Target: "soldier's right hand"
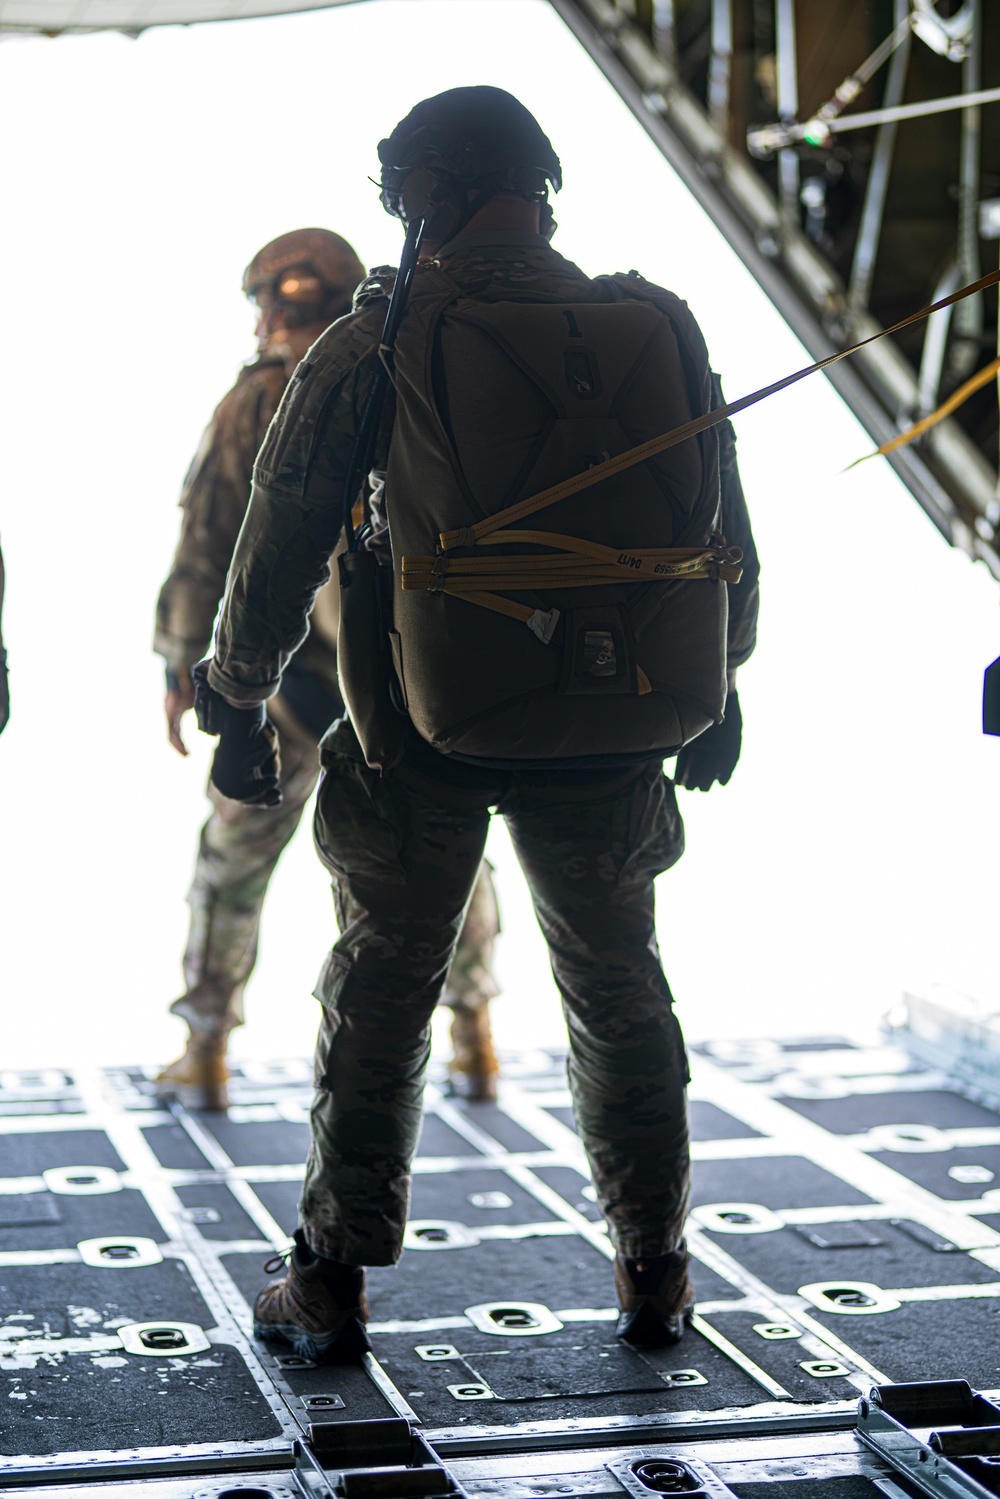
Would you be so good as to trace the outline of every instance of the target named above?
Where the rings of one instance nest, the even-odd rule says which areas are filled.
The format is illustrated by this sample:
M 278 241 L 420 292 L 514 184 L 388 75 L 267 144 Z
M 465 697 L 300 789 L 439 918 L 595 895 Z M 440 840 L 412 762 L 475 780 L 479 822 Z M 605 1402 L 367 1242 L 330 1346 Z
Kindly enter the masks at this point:
M 189 674 L 185 672 L 175 673 L 167 669 L 167 690 L 164 700 L 164 709 L 167 722 L 169 743 L 181 756 L 187 756 L 189 752 L 181 736 L 180 727 L 184 713 L 193 708 L 195 701 L 194 687 Z
M 675 784 L 690 790 L 709 791 L 716 782 L 723 786 L 728 785 L 740 755 L 742 736 L 742 717 L 737 692 L 731 688 L 727 701 L 724 721 L 712 725 L 699 736 L 681 749 L 677 757 L 675 776 Z

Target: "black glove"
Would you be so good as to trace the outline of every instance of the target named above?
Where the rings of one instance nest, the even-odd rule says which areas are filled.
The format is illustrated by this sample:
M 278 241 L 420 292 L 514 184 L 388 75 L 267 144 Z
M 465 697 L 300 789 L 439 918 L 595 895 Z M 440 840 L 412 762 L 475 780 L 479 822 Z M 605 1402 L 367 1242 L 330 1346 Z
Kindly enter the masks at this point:
M 6 651 L 0 646 L 0 733 L 2 733 L 7 724 L 9 717 L 9 701 L 8 678 L 6 660 Z
M 716 781 L 722 785 L 728 784 L 740 756 L 742 733 L 742 718 L 737 694 L 733 690 L 728 696 L 724 722 L 711 725 L 704 733 L 681 749 L 676 759 L 675 783 L 690 790 L 709 791 Z
M 987 667 L 984 678 L 983 699 L 983 733 L 990 735 L 1000 735 L 1000 658 Z
M 191 673 L 195 688 L 195 709 L 199 728 L 204 732 L 219 736 L 219 745 L 214 756 L 210 778 L 213 785 L 227 798 L 253 805 L 276 806 L 281 802 L 279 783 L 280 767 L 277 732 L 266 716 L 263 704 L 247 710 L 234 707 L 209 686 L 207 679 L 208 661 L 198 663 Z

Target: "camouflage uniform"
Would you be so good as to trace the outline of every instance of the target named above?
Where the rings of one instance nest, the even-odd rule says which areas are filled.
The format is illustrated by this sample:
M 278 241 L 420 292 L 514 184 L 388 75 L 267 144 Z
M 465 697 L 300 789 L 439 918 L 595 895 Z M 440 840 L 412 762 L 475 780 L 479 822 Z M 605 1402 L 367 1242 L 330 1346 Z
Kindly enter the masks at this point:
M 189 903 L 192 918 L 183 963 L 186 991 L 170 1008 L 195 1030 L 224 1033 L 243 1022 L 243 992 L 256 960 L 260 915 L 267 886 L 282 852 L 294 834 L 319 775 L 317 745 L 324 728 L 343 711 L 337 684 L 336 653 L 338 590 L 333 583 L 318 593 L 310 618 L 310 629 L 283 690 L 268 706 L 280 739 L 282 804 L 266 810 L 231 801 L 208 785 L 213 811 L 202 830 Z M 253 462 L 294 368 L 292 355 L 275 342 L 272 351 L 246 367 L 214 413 L 187 476 L 182 493 L 183 524 L 172 567 L 158 597 L 154 648 L 179 676 L 205 656 L 251 488 Z M 488 915 L 496 906 L 488 870 L 485 866 L 476 901 L 486 917 L 463 938 L 446 1001 L 461 1008 L 477 1009 L 498 992 L 491 973 L 492 942 L 499 924 Z
M 659 1256 L 677 1246 L 687 1206 L 688 1174 L 684 1046 L 655 944 L 653 880 L 682 854 L 684 835 L 671 784 L 656 764 L 602 772 L 497 771 L 450 762 L 413 735 L 401 765 L 382 778 L 367 768 L 352 727 L 343 721 L 320 746 L 324 774 L 316 811 L 316 845 L 332 874 L 341 932 L 316 986 L 325 1012 L 317 1052 L 312 1144 L 301 1210 L 306 1239 L 326 1259 L 372 1265 L 392 1263 L 400 1255 L 432 1007 L 444 979 L 494 808 L 506 818 L 549 948 L 570 1031 L 569 1077 L 577 1120 L 603 1210 L 620 1253 L 633 1258 Z M 210 684 L 237 706 L 257 704 L 274 692 L 300 638 L 312 594 L 327 578 L 326 558 L 339 529 L 343 482 L 386 306 L 379 287 L 318 342 L 289 392 L 255 467 L 249 524 L 241 537 L 219 628 Z M 485 300 L 582 301 L 604 293 L 536 234 L 508 231 L 461 235 L 439 255 L 463 293 Z M 739 666 L 753 650 L 757 603 L 757 560 L 727 428 L 722 433 L 723 529 L 746 554 L 744 582 L 730 594 L 730 666 Z M 411 296 L 411 314 L 419 317 L 420 273 Z M 386 434 L 376 464 L 385 471 Z
M 313 1137 L 301 1213 L 311 1247 L 329 1259 L 370 1265 L 392 1263 L 399 1255 L 407 1211 L 409 1163 L 417 1143 L 430 1018 L 483 849 L 492 806 L 506 819 L 549 947 L 570 1030 L 570 1080 L 577 1117 L 603 1203 L 625 1254 L 658 1254 L 676 1244 L 686 1211 L 686 1070 L 683 1045 L 655 944 L 653 878 L 680 858 L 684 836 L 672 786 L 657 765 L 599 778 L 526 772 L 490 772 L 456 796 L 418 767 L 383 779 L 367 767 L 351 725 L 344 721 L 322 743 L 324 775 L 316 813 L 316 845 L 332 874 L 340 937 L 327 960 L 315 992 L 325 1009 L 316 1055 Z

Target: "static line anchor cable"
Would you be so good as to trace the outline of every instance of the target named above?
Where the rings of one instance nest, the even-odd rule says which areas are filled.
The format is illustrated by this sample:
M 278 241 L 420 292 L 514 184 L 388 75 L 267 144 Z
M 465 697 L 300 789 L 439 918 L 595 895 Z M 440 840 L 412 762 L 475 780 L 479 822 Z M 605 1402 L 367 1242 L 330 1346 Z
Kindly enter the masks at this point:
M 679 577 L 739 580 L 741 554 L 716 537 L 709 547 L 697 549 L 631 549 L 629 560 L 583 539 L 549 533 L 509 531 L 506 527 L 657 455 L 869 345 L 1000 282 L 1000 268 L 883 330 L 731 403 L 715 409 L 468 526 L 439 533 L 437 555 L 402 557 L 402 589 L 457 596 L 524 622 L 547 643 L 552 630 L 540 631 L 539 612 L 497 593 L 609 584 L 658 576 L 661 581 Z M 450 551 L 511 543 L 545 545 L 563 554 L 545 557 L 509 555 L 489 560 L 447 556 Z M 993 369 L 980 376 L 984 384 Z
M 889 454 L 923 435 L 927 431 L 958 408 L 977 391 L 1000 373 L 1000 355 L 967 380 L 933 412 L 903 432 L 879 446 L 876 450 L 853 461 L 841 472 L 847 472 L 872 458 Z
M 714 426 L 807 377 L 852 355 L 870 344 L 923 320 L 931 314 L 1000 282 L 999 268 L 944 298 L 843 350 L 839 351 L 735 401 L 714 409 L 666 433 L 604 461 L 552 487 L 467 527 L 439 534 L 439 540 L 442 551 L 480 544 L 495 531 L 658 454 Z

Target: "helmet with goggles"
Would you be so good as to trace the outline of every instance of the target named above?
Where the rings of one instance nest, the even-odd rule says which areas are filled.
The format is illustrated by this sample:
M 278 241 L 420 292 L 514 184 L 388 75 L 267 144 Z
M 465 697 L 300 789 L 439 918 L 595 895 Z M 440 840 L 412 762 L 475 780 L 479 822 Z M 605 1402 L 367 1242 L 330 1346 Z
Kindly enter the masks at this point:
M 560 162 L 549 140 L 530 112 L 505 90 L 489 86 L 454 88 L 417 104 L 378 147 L 381 166 L 381 201 L 388 212 L 408 223 L 418 215 L 425 218 L 427 239 L 439 241 L 457 233 L 488 199 L 500 193 L 509 193 L 546 206 L 549 186 L 558 193 L 562 183 Z
M 366 273 L 352 246 L 338 234 L 322 228 L 307 228 L 286 233 L 265 245 L 254 257 L 243 275 L 243 290 L 265 316 L 280 309 L 285 327 L 304 326 L 333 319 L 350 308 L 351 295 Z

